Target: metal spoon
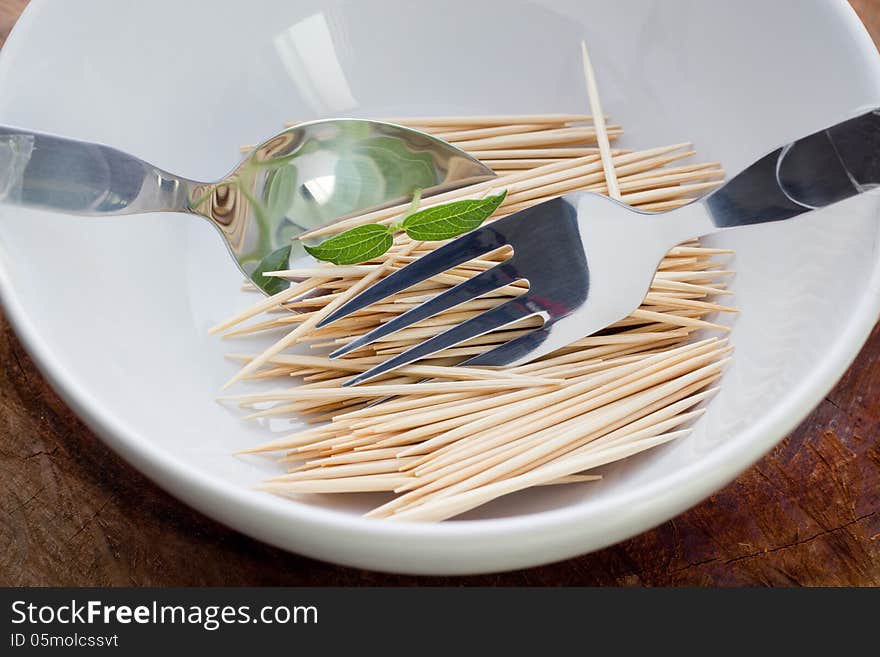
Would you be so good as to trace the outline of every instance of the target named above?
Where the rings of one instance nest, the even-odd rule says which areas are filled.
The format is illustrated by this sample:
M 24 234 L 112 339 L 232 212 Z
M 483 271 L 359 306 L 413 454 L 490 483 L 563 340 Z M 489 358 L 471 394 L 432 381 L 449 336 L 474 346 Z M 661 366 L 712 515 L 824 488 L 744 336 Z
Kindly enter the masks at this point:
M 220 230 L 239 268 L 265 293 L 275 293 L 287 287 L 289 282 L 261 275 L 266 271 L 284 269 L 292 255 L 297 256 L 295 236 L 353 214 L 407 201 L 418 188 L 424 197 L 494 177 L 491 170 L 458 148 L 416 130 L 377 121 L 353 119 L 330 119 L 301 124 L 283 131 L 252 149 L 231 173 L 216 183 L 203 183 L 176 176 L 111 147 L 0 125 L 0 198 L 2 202 L 86 216 L 119 215 L 152 212 L 183 212 L 205 217 Z

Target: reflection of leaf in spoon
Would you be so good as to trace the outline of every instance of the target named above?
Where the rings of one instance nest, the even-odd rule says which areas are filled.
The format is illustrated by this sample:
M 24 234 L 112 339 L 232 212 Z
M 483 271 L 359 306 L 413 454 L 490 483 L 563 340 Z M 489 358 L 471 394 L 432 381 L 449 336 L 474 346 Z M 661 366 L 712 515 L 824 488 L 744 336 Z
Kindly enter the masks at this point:
M 335 219 L 342 215 L 376 206 L 387 199 L 386 182 L 380 169 L 372 159 L 363 155 L 353 152 L 346 157 L 338 161 L 335 168 L 335 182 L 325 215 L 333 214 L 329 219 Z
M 264 196 L 266 209 L 270 218 L 287 216 L 293 202 L 296 191 L 298 172 L 295 165 L 289 164 L 283 169 L 277 170 L 267 174 L 264 191 Z
M 264 201 L 270 225 L 275 227 L 274 243 L 286 243 L 293 237 L 308 229 L 308 226 L 297 225 L 294 221 L 294 209 L 296 198 L 299 172 L 294 165 L 289 164 L 285 167 L 267 174 L 264 190 Z
M 252 278 L 253 282 L 269 295 L 275 294 L 285 289 L 289 286 L 289 282 L 281 278 L 264 276 L 264 272 L 283 270 L 289 268 L 289 259 L 292 245 L 288 244 L 270 253 L 261 260 L 252 274 Z
M 380 178 L 385 182 L 385 199 L 408 196 L 417 188 L 428 188 L 436 183 L 437 175 L 431 154 L 410 151 L 400 140 L 387 137 L 377 137 L 356 145 L 354 152 L 365 156 L 377 166 Z
M 378 170 L 367 158 L 349 152 L 335 163 L 333 173 L 324 180 L 320 179 L 303 184 L 298 187 L 294 196 L 293 203 L 287 215 L 295 226 L 302 227 L 299 232 L 328 224 L 350 213 L 363 211 L 385 202 L 384 185 Z

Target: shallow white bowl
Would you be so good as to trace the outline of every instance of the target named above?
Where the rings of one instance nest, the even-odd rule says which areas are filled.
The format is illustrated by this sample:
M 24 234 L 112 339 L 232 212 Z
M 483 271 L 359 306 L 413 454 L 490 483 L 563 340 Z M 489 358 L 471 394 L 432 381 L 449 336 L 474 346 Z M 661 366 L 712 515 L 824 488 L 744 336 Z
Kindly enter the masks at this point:
M 560 0 L 533 2 L 475 0 L 449 2 L 276 0 L 211 2 L 78 0 L 73 21 L 69 3 L 34 0 L 8 42 L 0 60 L 0 121 L 115 145 L 183 175 L 207 180 L 225 173 L 237 159 L 236 147 L 274 133 L 285 120 L 330 115 L 356 116 L 581 111 L 587 107 L 577 55 L 581 37 L 591 45 L 607 111 L 627 129 L 624 145 L 643 147 L 693 140 L 702 160 L 719 160 L 733 173 L 776 145 L 880 103 L 880 62 L 867 35 L 846 2 L 727 2 Z M 742 314 L 734 323 L 735 362 L 693 436 L 604 471 L 603 483 L 525 491 L 444 525 L 398 524 L 357 517 L 377 499 L 349 496 L 287 501 L 254 491 L 251 486 L 278 467 L 267 459 L 235 459 L 229 452 L 267 438 L 267 428 L 245 424 L 212 398 L 235 368 L 222 358 L 227 346 L 206 337 L 206 328 L 250 301 L 239 291 L 240 275 L 211 227 L 195 218 L 170 214 L 90 221 L 0 207 L 0 290 L 6 311 L 31 353 L 69 404 L 121 455 L 174 494 L 205 513 L 256 538 L 314 557 L 367 568 L 416 573 L 470 573 L 536 565 L 593 550 L 640 532 L 684 510 L 729 481 L 793 428 L 828 391 L 858 351 L 880 312 L 880 227 L 877 197 L 865 196 L 801 220 L 725 235 L 721 244 L 736 248 L 734 291 Z

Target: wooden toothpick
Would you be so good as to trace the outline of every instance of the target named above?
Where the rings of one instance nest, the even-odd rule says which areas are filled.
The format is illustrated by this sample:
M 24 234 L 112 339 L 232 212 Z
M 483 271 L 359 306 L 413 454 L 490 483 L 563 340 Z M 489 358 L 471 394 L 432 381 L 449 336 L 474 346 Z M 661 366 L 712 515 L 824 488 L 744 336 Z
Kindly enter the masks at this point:
M 593 112 L 597 140 L 602 160 L 609 196 L 619 200 L 621 196 L 610 152 L 609 133 L 606 127 L 594 71 L 585 41 L 581 41 L 582 60 L 588 96 L 592 114 Z

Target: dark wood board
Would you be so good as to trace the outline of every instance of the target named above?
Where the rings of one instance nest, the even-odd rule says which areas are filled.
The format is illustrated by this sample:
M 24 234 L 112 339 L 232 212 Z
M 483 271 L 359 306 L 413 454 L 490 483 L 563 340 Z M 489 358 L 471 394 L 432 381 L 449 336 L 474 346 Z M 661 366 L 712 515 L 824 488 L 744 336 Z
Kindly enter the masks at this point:
M 345 568 L 300 557 L 261 544 L 208 519 L 166 494 L 107 448 L 73 414 L 46 383 L 0 313 L 0 547 L 0 585 L 475 585 L 880 585 L 880 324 L 842 380 L 796 431 L 731 484 L 691 510 L 653 530 L 602 551 L 549 566 L 496 575 L 456 578 L 397 576 Z M 851 0 L 876 40 L 880 37 L 880 0 Z M 0 38 L 4 39 L 27 0 L 0 0 Z

